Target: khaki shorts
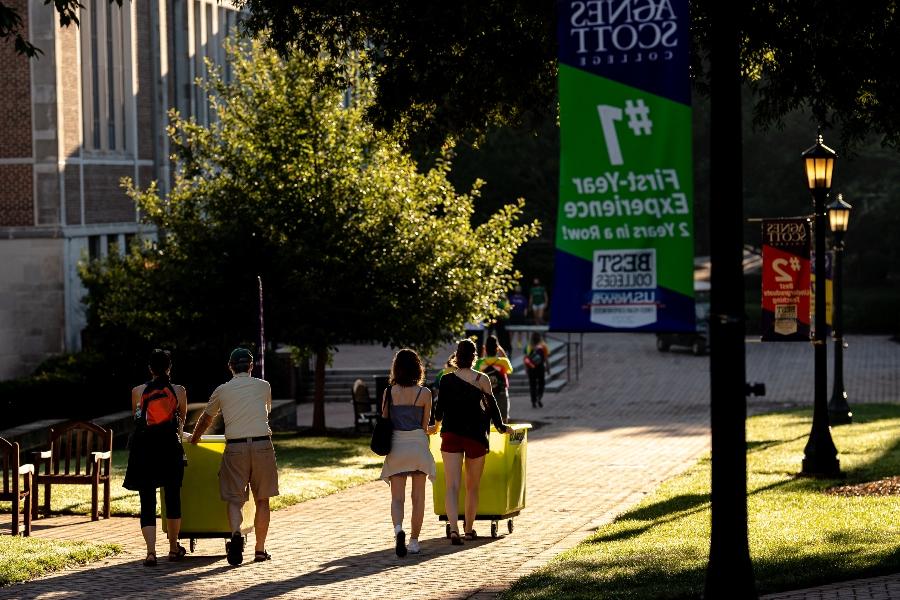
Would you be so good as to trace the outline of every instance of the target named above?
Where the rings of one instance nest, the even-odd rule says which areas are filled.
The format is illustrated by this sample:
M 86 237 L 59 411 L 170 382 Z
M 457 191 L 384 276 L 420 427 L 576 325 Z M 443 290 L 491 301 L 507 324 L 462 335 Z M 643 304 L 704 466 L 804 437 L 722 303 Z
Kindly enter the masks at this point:
M 279 495 L 278 478 L 274 448 L 270 440 L 248 442 L 239 442 L 226 444 L 219 471 L 220 499 L 230 503 L 243 503 L 249 500 L 248 487 L 252 492 L 255 500 L 260 500 Z

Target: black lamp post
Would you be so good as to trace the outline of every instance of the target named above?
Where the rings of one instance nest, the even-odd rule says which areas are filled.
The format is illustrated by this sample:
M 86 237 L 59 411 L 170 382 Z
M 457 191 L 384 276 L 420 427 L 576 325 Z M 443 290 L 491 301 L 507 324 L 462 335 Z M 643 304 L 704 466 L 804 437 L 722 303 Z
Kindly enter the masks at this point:
M 826 202 L 831 186 L 832 175 L 836 152 L 823 144 L 823 137 L 818 135 L 815 145 L 802 152 L 809 186 L 814 202 L 815 278 L 814 369 L 814 404 L 812 428 L 804 452 L 802 471 L 803 475 L 832 477 L 840 474 L 837 452 L 830 433 L 827 409 L 827 349 L 825 337 L 826 321 L 825 237 L 827 225 Z
M 852 413 L 847 401 L 847 394 L 844 388 L 843 375 L 843 330 L 842 307 L 843 286 L 842 277 L 842 257 L 844 249 L 844 235 L 848 229 L 851 206 L 843 200 L 843 196 L 839 193 L 836 199 L 828 205 L 828 213 L 830 226 L 833 236 L 834 262 L 834 293 L 832 334 L 835 348 L 833 390 L 828 407 L 829 421 L 831 425 L 848 424 L 852 422 Z

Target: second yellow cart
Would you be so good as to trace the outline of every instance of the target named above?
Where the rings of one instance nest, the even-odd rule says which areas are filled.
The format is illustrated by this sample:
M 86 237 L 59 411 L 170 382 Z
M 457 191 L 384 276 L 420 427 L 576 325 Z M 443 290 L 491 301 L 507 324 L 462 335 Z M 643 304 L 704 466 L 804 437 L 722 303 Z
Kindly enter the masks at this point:
M 475 520 L 489 520 L 491 524 L 491 537 L 498 537 L 499 521 L 507 520 L 507 531 L 512 534 L 514 527 L 513 519 L 525 508 L 526 485 L 527 434 L 532 425 L 524 423 L 509 425 L 508 433 L 500 434 L 492 425 L 489 437 L 489 451 L 486 456 L 484 469 L 479 488 L 479 498 Z M 441 441 L 440 434 L 431 435 L 430 447 L 436 462 L 437 470 L 433 486 L 434 509 L 440 520 L 446 520 L 444 466 L 440 448 Z M 457 507 L 462 510 L 465 505 L 465 485 L 461 483 Z M 451 535 L 449 522 L 446 526 L 446 536 Z M 460 482 L 465 482 L 465 466 Z M 458 518 L 462 520 L 465 516 L 460 514 Z

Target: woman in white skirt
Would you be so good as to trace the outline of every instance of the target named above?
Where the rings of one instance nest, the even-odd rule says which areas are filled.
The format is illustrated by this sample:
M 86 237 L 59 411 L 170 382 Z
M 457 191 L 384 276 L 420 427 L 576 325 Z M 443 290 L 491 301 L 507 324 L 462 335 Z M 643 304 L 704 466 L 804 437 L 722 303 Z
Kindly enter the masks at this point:
M 429 448 L 428 435 L 434 432 L 429 428 L 432 400 L 430 389 L 423 387 L 425 375 L 424 367 L 417 353 L 410 349 L 402 349 L 394 356 L 389 379 L 389 385 L 385 392 L 382 405 L 382 416 L 390 416 L 393 426 L 393 433 L 391 451 L 386 457 L 380 477 L 390 484 L 392 498 L 391 509 L 397 556 L 402 557 L 409 553 L 418 553 L 420 548 L 418 539 L 424 518 L 425 492 L 425 478 L 434 479 L 436 470 L 435 462 Z M 404 501 L 407 477 L 412 478 L 412 523 L 410 540 L 408 547 L 402 526 L 404 515 Z

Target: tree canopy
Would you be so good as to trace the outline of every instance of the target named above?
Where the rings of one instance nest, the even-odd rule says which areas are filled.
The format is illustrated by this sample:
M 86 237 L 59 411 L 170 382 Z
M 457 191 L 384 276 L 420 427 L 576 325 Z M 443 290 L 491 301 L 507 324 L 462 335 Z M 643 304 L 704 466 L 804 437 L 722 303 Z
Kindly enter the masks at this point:
M 457 194 L 447 179 L 450 163 L 443 159 L 424 174 L 390 134 L 374 129 L 362 116 L 374 99 L 364 77 L 349 92 L 317 85 L 323 71 L 332 66 L 326 58 L 308 59 L 297 53 L 282 58 L 256 44 L 245 52 L 232 53 L 233 83 L 227 84 L 214 75 L 210 87 L 210 105 L 217 118 L 208 128 L 174 114 L 170 134 L 178 165 L 172 192 L 163 197 L 154 184 L 144 190 L 128 187 L 145 220 L 165 233 L 159 243 L 135 249 L 128 255 L 90 264 L 84 271 L 91 331 L 100 339 L 142 339 L 181 348 L 217 346 L 219 352 L 240 341 L 257 339 L 257 274 L 264 280 L 267 337 L 322 356 L 337 344 L 365 340 L 426 350 L 463 330 L 464 323 L 496 315 L 498 299 L 511 288 L 517 276 L 511 265 L 518 246 L 537 233 L 538 223 L 517 224 L 523 201 L 505 204 L 476 227 L 471 221 L 480 181 L 466 194 Z
M 396 0 L 359 2 L 256 0 L 239 0 L 250 13 L 245 25 L 252 35 L 264 35 L 268 44 L 282 52 L 291 47 L 314 57 L 321 49 L 339 56 L 370 50 L 375 68 L 376 98 L 370 117 L 377 126 L 390 129 L 402 124 L 415 124 L 414 133 L 433 142 L 448 134 L 483 133 L 489 123 L 527 123 L 531 115 L 556 112 L 556 18 L 554 2 L 505 2 L 486 0 L 439 4 Z M 839 129 L 845 148 L 862 141 L 870 133 L 880 134 L 887 145 L 900 148 L 900 114 L 892 109 L 900 81 L 894 68 L 900 49 L 900 22 L 894 0 L 872 0 L 864 10 L 850 0 L 819 0 L 798 3 L 787 0 L 735 4 L 735 17 L 742 25 L 742 75 L 755 93 L 754 120 L 759 127 L 780 126 L 783 118 L 797 108 L 809 108 L 820 126 Z M 700 84 L 708 78 L 707 52 L 709 36 L 708 1 L 691 2 L 694 45 L 693 75 Z
M 492 0 L 462 0 L 446 3 L 403 0 L 348 2 L 325 0 L 303 1 L 237 0 L 248 13 L 244 26 L 251 35 L 260 36 L 281 53 L 293 48 L 311 57 L 323 51 L 335 57 L 348 57 L 361 52 L 371 56 L 376 97 L 368 111 L 369 120 L 382 129 L 407 132 L 411 146 L 439 147 L 448 134 L 482 133 L 490 124 L 528 122 L 536 116 L 556 112 L 555 15 L 553 2 L 499 2 Z M 350 74 L 338 64 L 332 76 L 346 79 Z

